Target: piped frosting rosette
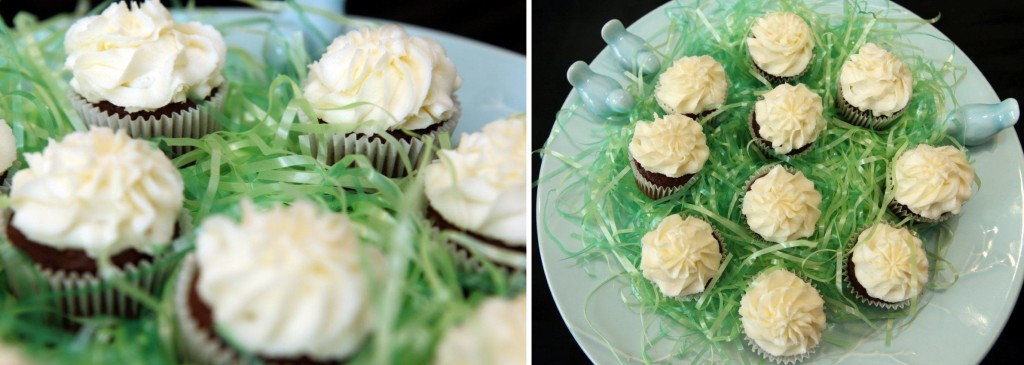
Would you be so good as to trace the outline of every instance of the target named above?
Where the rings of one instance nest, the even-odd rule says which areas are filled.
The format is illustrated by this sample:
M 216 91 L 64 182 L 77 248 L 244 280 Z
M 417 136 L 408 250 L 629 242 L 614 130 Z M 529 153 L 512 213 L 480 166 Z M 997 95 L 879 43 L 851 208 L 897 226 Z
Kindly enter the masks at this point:
M 873 43 L 867 43 L 845 61 L 841 69 L 839 80 L 838 110 L 841 117 L 852 124 L 874 129 L 883 129 L 906 110 L 912 95 L 914 81 L 910 69 L 898 58 L 883 48 Z
M 970 165 L 964 152 L 952 146 L 937 147 L 928 145 L 919 145 L 900 154 L 891 168 L 888 187 L 893 191 L 894 198 L 890 204 L 890 210 L 902 217 L 908 217 L 917 222 L 930 223 L 938 223 L 960 213 L 962 205 L 973 196 L 972 185 L 975 175 L 974 169 Z
M 853 248 L 847 257 L 844 274 L 845 283 L 861 301 L 873 306 L 889 309 L 898 309 L 906 307 L 913 298 L 923 293 L 928 283 L 929 267 L 928 259 L 921 240 L 914 232 L 904 227 L 896 227 L 886 223 L 878 223 L 863 230 L 856 235 Z
M 527 347 L 526 327 L 528 322 L 526 294 L 521 294 L 512 299 L 498 298 L 486 299 L 472 317 L 460 324 L 446 331 L 437 348 L 434 361 L 434 365 L 473 365 L 484 364 L 507 365 L 521 365 L 527 363 L 526 351 Z
M 683 216 L 675 214 L 665 218 L 652 230 L 645 234 L 641 240 L 642 248 L 640 267 L 644 277 L 654 283 L 665 296 L 687 300 L 692 299 L 704 292 L 713 277 L 717 274 L 722 262 L 724 250 L 716 232 L 710 224 L 700 218 Z
M 784 269 L 768 269 L 756 276 L 741 299 L 739 312 L 744 333 L 753 350 L 774 363 L 788 364 L 804 360 L 819 346 L 826 321 L 824 310 L 824 301 L 816 288 L 791 272 Z
M 800 76 L 808 70 L 813 57 L 814 44 L 813 40 L 814 36 L 812 31 L 805 21 L 796 14 L 783 12 L 771 12 L 755 20 L 750 32 L 750 36 L 746 40 L 747 49 L 756 70 L 773 84 L 779 84 L 787 82 Z
M 748 226 L 753 232 L 766 241 L 780 243 L 809 237 L 813 234 L 821 213 L 819 206 L 822 200 L 820 193 L 814 188 L 814 183 L 805 177 L 802 172 L 789 170 L 780 164 L 766 166 L 755 173 L 747 184 L 747 188 L 742 201 L 742 211 Z

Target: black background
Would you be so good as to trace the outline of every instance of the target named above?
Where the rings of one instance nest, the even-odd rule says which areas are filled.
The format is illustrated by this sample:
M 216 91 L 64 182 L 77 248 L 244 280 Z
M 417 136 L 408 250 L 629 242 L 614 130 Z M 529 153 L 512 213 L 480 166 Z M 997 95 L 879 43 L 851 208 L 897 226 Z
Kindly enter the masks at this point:
M 533 53 L 532 124 L 534 149 L 541 148 L 549 133 L 556 113 L 571 89 L 565 77 L 566 69 L 576 60 L 591 61 L 605 46 L 600 36 L 600 29 L 609 19 L 619 19 L 627 26 L 666 1 L 662 0 L 611 1 L 605 0 L 535 1 L 533 5 Z M 1018 1 L 958 1 L 940 0 L 936 1 L 896 1 L 923 18 L 932 18 L 941 12 L 942 18 L 935 26 L 957 44 L 978 67 L 1001 98 L 1013 97 L 1024 102 L 1024 6 Z M 590 362 L 567 330 L 552 300 L 536 246 L 532 260 L 533 284 L 533 351 L 535 364 L 576 364 Z M 1018 304 L 998 340 L 985 358 L 984 363 L 1019 363 L 1021 358 L 1023 314 L 1024 308 Z M 534 178 L 539 170 L 540 158 L 534 155 Z M 1019 139 L 1022 134 L 1022 122 L 1016 126 Z M 968 334 L 948 333 L 951 339 Z

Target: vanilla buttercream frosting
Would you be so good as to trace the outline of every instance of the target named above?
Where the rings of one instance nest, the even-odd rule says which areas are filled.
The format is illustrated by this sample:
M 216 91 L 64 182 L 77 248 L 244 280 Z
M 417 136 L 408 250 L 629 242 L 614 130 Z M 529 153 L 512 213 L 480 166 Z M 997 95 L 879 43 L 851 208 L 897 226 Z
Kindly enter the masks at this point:
M 640 268 L 645 278 L 655 283 L 664 295 L 672 297 L 680 297 L 701 293 L 720 267 L 722 258 L 720 242 L 714 237 L 712 228 L 706 221 L 693 217 L 682 218 L 679 214 L 667 216 L 656 228 L 645 234 L 641 240 L 642 247 Z
M 526 310 L 526 295 L 520 294 L 515 299 L 493 298 L 486 299 L 474 315 L 464 323 L 448 330 L 441 340 L 436 352 L 434 364 L 441 365 L 474 365 L 483 364 L 506 365 L 525 365 L 527 361 L 526 352 L 527 346 L 526 325 L 527 321 Z
M 897 228 L 884 223 L 880 223 L 859 233 L 856 245 L 853 250 L 852 258 L 856 280 L 863 286 L 869 296 L 891 303 L 896 303 L 908 300 L 922 292 L 928 280 L 928 260 L 920 239 L 905 228 Z
M 678 177 L 698 173 L 709 157 L 709 151 L 706 141 L 706 137 L 700 124 L 688 116 L 677 114 L 671 114 L 663 117 L 656 116 L 652 122 L 641 121 L 636 123 L 633 136 L 629 145 L 630 154 L 644 169 L 671 177 Z
M 440 45 L 431 39 L 408 35 L 404 29 L 393 24 L 374 29 L 366 28 L 352 31 L 335 39 L 328 47 L 321 59 L 309 66 L 309 73 L 303 87 L 304 97 L 311 103 L 318 118 L 328 124 L 344 126 L 354 132 L 370 134 L 402 129 L 411 130 L 422 129 L 449 119 L 454 115 L 458 107 L 453 94 L 463 84 L 454 65 Z
M 813 143 L 825 128 L 826 124 L 823 114 L 823 106 L 821 98 L 815 93 L 802 84 L 795 85 L 781 84 L 763 95 L 762 99 L 755 103 L 755 119 L 759 128 L 758 132 L 762 138 L 770 143 L 773 150 L 780 154 L 786 154 Z
M 267 211 L 260 211 L 248 200 L 242 202 L 240 222 L 220 215 L 208 218 L 199 231 L 196 243 L 198 270 L 197 294 L 211 309 L 214 322 L 220 333 L 247 350 L 268 357 L 309 357 L 315 360 L 338 360 L 356 353 L 374 325 L 371 304 L 370 277 L 380 277 L 384 263 L 378 250 L 359 244 L 357 226 L 342 213 L 322 212 L 311 202 L 300 200 L 287 207 L 278 205 Z
M 902 153 L 897 160 L 892 172 L 895 186 L 895 201 L 905 206 L 914 213 L 930 219 L 937 219 L 945 213 L 958 214 L 962 206 L 972 195 L 972 182 L 975 176 L 974 170 L 968 162 L 964 152 L 951 146 L 936 147 L 927 145 L 920 145 Z
M 822 199 L 820 193 L 815 190 L 814 184 L 800 172 L 791 173 L 780 165 L 776 165 L 763 176 L 758 178 L 752 183 L 743 200 L 742 211 L 750 228 L 756 233 L 768 241 L 780 243 L 808 237 L 813 234 L 820 214 L 819 206 Z
M 169 244 L 173 236 L 177 220 L 182 209 L 184 184 L 179 172 L 165 155 L 144 141 L 130 138 L 123 130 L 115 132 L 107 128 L 96 128 L 88 131 L 70 133 L 60 142 L 52 140 L 42 152 L 24 154 L 28 167 L 20 170 L 14 175 L 10 198 L 14 214 L 12 224 L 33 241 L 59 249 L 81 249 L 90 257 L 96 259 L 132 249 L 149 254 L 155 253 L 157 248 Z
M 913 78 L 909 69 L 902 61 L 886 50 L 873 43 L 866 43 L 843 64 L 840 75 L 840 86 L 843 98 L 851 105 L 859 109 L 871 112 L 874 117 L 890 116 L 904 109 L 908 104 L 912 93 L 913 83 Z
M 714 58 L 705 55 L 684 57 L 676 61 L 659 77 L 655 90 L 655 96 L 658 102 L 665 111 L 674 114 L 688 114 L 695 115 L 714 108 L 725 103 L 727 98 L 729 81 L 724 69 Z
M 195 22 L 175 23 L 167 9 L 157 1 L 148 0 L 140 4 L 136 2 L 120 2 L 112 4 L 99 15 L 82 18 L 73 24 L 65 35 L 64 44 L 67 55 L 65 66 L 72 74 L 70 85 L 73 90 L 92 103 L 107 101 L 130 112 L 151 111 L 173 103 L 204 100 L 225 81 L 221 73 L 226 57 L 226 46 L 220 33 L 212 27 Z
M 0 173 L 3 173 L 12 167 L 17 158 L 17 142 L 12 129 L 5 120 L 0 119 Z
M 446 220 L 458 227 L 502 242 L 511 246 L 526 246 L 528 228 L 527 179 L 528 162 L 526 158 L 529 152 L 526 139 L 526 124 L 525 115 L 519 114 L 484 125 L 482 132 L 463 134 L 459 145 L 456 149 L 438 151 L 439 158 L 425 168 L 425 194 L 431 207 Z
M 796 76 L 806 70 L 812 57 L 812 52 L 814 47 L 812 30 L 802 18 L 795 14 L 784 12 L 774 12 L 766 14 L 755 21 L 751 29 L 750 37 L 746 39 L 749 53 L 756 66 L 769 74 L 782 77 Z
M 808 353 L 818 345 L 826 322 L 823 299 L 815 288 L 792 273 L 784 269 L 778 269 L 765 273 L 759 274 L 742 297 L 739 311 L 743 328 L 746 335 L 766 353 L 772 356 L 800 356 Z

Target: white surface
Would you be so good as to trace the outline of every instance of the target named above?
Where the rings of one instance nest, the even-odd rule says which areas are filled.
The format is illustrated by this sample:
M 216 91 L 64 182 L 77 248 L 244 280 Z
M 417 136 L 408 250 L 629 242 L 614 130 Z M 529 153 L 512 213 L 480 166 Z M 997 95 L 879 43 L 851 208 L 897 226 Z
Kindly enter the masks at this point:
M 1012 310 L 1021 287 L 1022 223 L 1024 160 L 1019 142 L 1012 128 L 1000 133 L 992 142 L 971 149 L 975 161 L 973 165 L 982 181 L 982 189 L 950 223 L 956 234 L 946 257 L 960 272 L 960 279 L 952 288 L 941 292 L 929 291 L 930 303 L 910 326 L 897 331 L 891 346 L 886 346 L 884 331 L 863 337 L 849 350 L 825 343 L 807 363 L 935 363 L 962 364 L 979 362 L 998 336 Z M 540 254 L 552 293 L 564 320 L 588 356 L 598 364 L 623 363 L 642 363 L 643 329 L 640 314 L 627 308 L 619 295 L 625 285 L 621 280 L 605 281 L 613 275 L 607 262 L 592 262 L 586 265 L 593 277 L 565 255 L 554 240 L 561 240 L 571 251 L 584 246 L 574 237 L 581 229 L 558 215 L 544 200 L 555 195 L 566 174 L 552 175 L 565 165 L 556 158 L 544 158 L 538 192 L 537 215 Z M 967 68 L 967 75 L 955 90 L 961 104 L 999 102 L 996 94 L 975 65 L 957 48 L 954 63 Z M 587 130 L 596 123 L 576 115 L 566 125 L 578 144 L 569 143 L 561 134 L 547 147 L 570 156 L 596 138 Z M 657 45 L 668 21 L 663 7 L 651 12 L 628 29 Z M 925 50 L 925 56 L 937 63 L 945 61 L 950 51 L 949 43 L 920 35 L 910 35 L 911 42 Z M 591 64 L 596 72 L 607 75 L 618 75 L 611 51 L 605 48 Z M 646 355 L 654 362 L 681 361 L 670 357 L 678 351 L 670 341 L 662 341 Z M 643 320 L 655 324 L 646 329 L 649 335 L 655 334 L 661 321 L 648 313 Z M 946 38 L 931 25 L 915 26 L 917 31 Z M 579 103 L 578 95 L 572 91 L 562 107 L 567 108 Z M 851 332 L 864 329 L 843 325 L 842 331 Z M 553 231 L 554 237 L 547 235 L 546 229 Z M 676 326 L 671 331 L 686 331 Z

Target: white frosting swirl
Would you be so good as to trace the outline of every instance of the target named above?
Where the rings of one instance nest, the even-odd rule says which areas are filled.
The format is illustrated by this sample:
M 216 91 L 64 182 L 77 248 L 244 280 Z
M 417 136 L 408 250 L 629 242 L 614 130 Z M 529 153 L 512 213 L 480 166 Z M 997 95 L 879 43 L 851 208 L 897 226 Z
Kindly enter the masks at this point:
M 928 280 L 928 263 L 926 254 L 922 246 L 922 241 L 905 228 L 897 228 L 884 223 L 880 223 L 862 232 L 852 253 L 852 260 L 854 264 L 854 276 L 871 297 L 891 303 L 898 303 L 912 298 L 922 292 Z
M 222 216 L 209 217 L 200 229 L 196 244 L 199 272 L 197 291 L 201 299 L 210 306 L 215 324 L 230 339 L 246 349 L 267 357 L 294 357 L 307 356 L 315 360 L 337 360 L 346 358 L 357 351 L 374 324 L 367 271 L 376 270 L 378 279 L 382 273 L 383 258 L 375 248 L 359 246 L 357 228 L 344 214 L 328 212 L 322 214 L 312 202 L 298 200 L 289 207 L 277 206 L 263 213 L 247 200 L 242 202 L 241 222 Z
M 712 227 L 706 221 L 693 217 L 688 217 L 684 220 L 679 214 L 666 217 L 657 227 L 642 237 L 642 253 L 640 267 L 645 278 L 654 282 L 665 296 L 680 297 L 700 293 L 704 291 L 708 282 L 718 270 L 722 259 L 720 244 L 713 235 Z
M 412 130 L 421 129 L 451 118 L 458 107 L 453 96 L 462 83 L 453 64 L 441 46 L 432 39 L 409 36 L 402 27 L 387 25 L 374 29 L 358 29 L 335 39 L 320 60 L 309 66 L 309 73 L 303 87 L 304 97 L 310 101 L 318 117 L 326 123 L 345 126 L 355 132 L 370 134 L 402 129 Z M 353 107 L 354 103 L 367 103 Z
M 812 52 L 814 47 L 812 31 L 803 19 L 795 14 L 786 12 L 771 12 L 757 19 L 751 29 L 751 36 L 746 41 L 751 58 L 758 67 L 769 74 L 782 77 L 788 77 L 798 75 L 806 69 L 812 57 Z
M 815 288 L 787 270 L 779 269 L 760 274 L 754 280 L 752 285 L 742 297 L 739 311 L 744 332 L 751 339 L 765 352 L 773 356 L 790 356 L 806 354 L 817 346 L 826 323 L 823 300 Z
M 776 153 L 785 154 L 813 143 L 826 126 L 826 122 L 822 115 L 823 107 L 821 98 L 802 84 L 795 86 L 787 84 L 782 84 L 765 94 L 755 105 L 755 119 L 759 128 L 758 132 L 763 139 L 769 142 Z
M 724 69 L 712 56 L 698 56 L 684 57 L 676 61 L 659 77 L 655 91 L 655 96 L 658 102 L 664 110 L 672 114 L 698 114 L 711 109 L 716 105 L 724 104 L 727 98 L 729 81 Z
M 439 344 L 433 364 L 441 365 L 474 365 L 483 364 L 506 365 L 525 365 L 527 361 L 526 353 L 527 347 L 526 325 L 528 321 L 526 311 L 526 294 L 521 294 L 514 299 L 492 298 L 486 299 L 476 313 L 466 322 L 447 331 Z
M 689 117 L 678 114 L 672 114 L 661 117 L 656 116 L 653 122 L 637 122 L 634 129 L 634 134 L 629 145 L 630 155 L 647 170 L 671 177 L 678 177 L 699 172 L 709 157 L 709 151 L 701 125 Z
M 11 167 L 12 167 L 17 158 L 17 142 L 12 129 L 5 120 L 0 119 L 0 174 L 6 171 Z
M 226 47 L 220 33 L 212 27 L 193 22 L 178 24 L 174 23 L 169 12 L 157 1 L 148 0 L 142 4 L 121 2 L 113 4 L 99 15 L 80 19 L 68 29 L 64 42 L 67 58 L 64 67 L 72 72 L 71 88 L 90 102 L 108 101 L 129 111 L 154 110 L 169 104 L 184 102 L 188 99 L 200 101 L 208 97 L 213 89 L 224 83 L 221 73 L 226 57 Z
M 178 171 L 163 153 L 153 148 L 145 141 L 132 139 L 122 129 L 116 133 L 107 128 L 96 128 L 86 132 L 69 133 L 60 143 L 52 140 L 42 152 L 24 154 L 28 167 L 15 173 L 11 193 L 11 204 L 14 214 L 12 224 L 32 240 L 59 249 L 80 249 L 93 259 L 116 254 L 131 248 L 153 255 L 156 248 L 168 244 L 172 239 L 177 219 L 182 209 L 184 184 Z
M 822 199 L 820 193 L 814 189 L 814 184 L 798 171 L 793 175 L 780 165 L 777 165 L 766 174 L 753 182 L 742 203 L 742 211 L 750 228 L 756 233 L 768 241 L 780 243 L 808 237 L 813 234 L 818 219 L 821 213 L 819 207 Z
M 857 53 L 853 55 L 843 64 L 840 75 L 840 85 L 843 98 L 853 106 L 865 111 L 870 111 L 875 117 L 884 116 L 890 116 L 905 108 L 909 102 L 913 86 L 913 78 L 908 67 L 899 59 L 884 49 L 872 43 L 866 43 Z
M 526 246 L 528 232 L 527 177 L 528 163 L 526 159 L 529 152 L 526 139 L 526 115 L 521 114 L 489 123 L 478 133 L 464 134 L 458 147 L 454 150 L 440 150 L 438 159 L 425 168 L 425 193 L 431 206 L 449 222 L 463 229 L 497 240 L 512 246 Z
M 972 182 L 975 176 L 974 169 L 969 165 L 965 153 L 951 146 L 936 147 L 925 145 L 921 145 L 901 153 L 893 170 L 893 177 L 896 188 L 894 199 L 899 203 L 905 205 L 913 212 L 927 218 L 936 219 L 947 213 L 958 214 L 962 206 L 972 195 Z

